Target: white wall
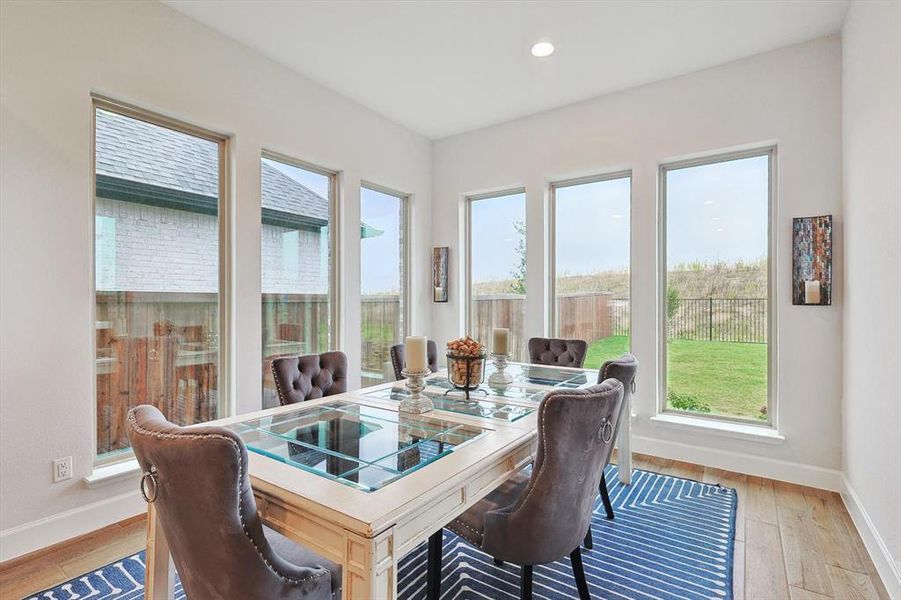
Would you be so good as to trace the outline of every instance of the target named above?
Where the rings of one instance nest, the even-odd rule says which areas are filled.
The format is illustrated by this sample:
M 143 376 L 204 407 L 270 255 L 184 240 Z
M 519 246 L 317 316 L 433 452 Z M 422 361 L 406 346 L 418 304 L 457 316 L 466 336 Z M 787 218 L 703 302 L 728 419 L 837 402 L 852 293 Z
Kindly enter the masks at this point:
M 232 379 L 239 411 L 260 407 L 260 151 L 265 148 L 341 172 L 341 258 L 345 324 L 342 345 L 353 365 L 359 365 L 359 186 L 361 179 L 413 194 L 413 331 L 424 332 L 429 321 L 430 142 L 305 79 L 156 2 L 3 2 L 0 35 L 0 153 L 3 157 L 0 184 L 0 324 L 2 331 L 0 394 L 0 560 L 119 519 L 135 508 L 136 478 L 89 490 L 80 479 L 91 472 L 93 451 L 92 313 L 91 90 L 96 91 L 233 136 L 233 327 L 236 340 Z M 51 484 L 51 459 L 74 456 L 74 479 L 60 484 Z M 118 502 L 124 492 L 131 504 Z
M 841 461 L 840 432 L 842 264 L 834 265 L 835 301 L 833 307 L 798 307 L 790 305 L 791 217 L 833 213 L 837 227 L 835 254 L 841 257 L 840 40 L 832 36 L 695 73 L 441 140 L 433 145 L 433 243 L 451 246 L 451 302 L 433 306 L 432 336 L 444 340 L 462 333 L 460 261 L 462 257 L 461 204 L 464 194 L 523 186 L 527 193 L 528 279 L 527 336 L 545 334 L 546 244 L 546 193 L 548 180 L 633 169 L 632 245 L 633 350 L 641 362 L 633 408 L 639 413 L 634 423 L 635 450 L 836 488 Z M 777 245 L 778 375 L 778 424 L 786 439 L 780 444 L 743 440 L 651 422 L 656 406 L 657 372 L 656 299 L 657 281 L 657 168 L 660 161 L 743 146 L 778 143 L 778 213 L 774 224 Z M 589 77 L 604 77 L 601 72 L 584 74 Z
M 901 2 L 852 2 L 843 30 L 843 153 L 846 293 L 844 311 L 843 468 L 848 488 L 846 500 L 888 588 L 901 599 L 901 300 L 901 112 Z

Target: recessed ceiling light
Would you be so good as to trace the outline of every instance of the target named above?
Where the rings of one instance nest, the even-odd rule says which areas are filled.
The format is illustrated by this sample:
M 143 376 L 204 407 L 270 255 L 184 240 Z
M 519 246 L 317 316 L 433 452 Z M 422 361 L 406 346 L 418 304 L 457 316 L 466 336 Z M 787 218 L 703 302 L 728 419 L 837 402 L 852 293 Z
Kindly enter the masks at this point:
M 536 57 L 546 57 L 551 55 L 554 51 L 554 46 L 551 42 L 543 41 L 534 44 L 531 49 L 531 54 Z
M 712 220 L 715 221 L 720 221 L 721 219 L 721 217 L 712 217 Z
M 706 205 L 711 205 L 715 203 L 716 202 L 712 200 L 708 200 L 703 203 Z

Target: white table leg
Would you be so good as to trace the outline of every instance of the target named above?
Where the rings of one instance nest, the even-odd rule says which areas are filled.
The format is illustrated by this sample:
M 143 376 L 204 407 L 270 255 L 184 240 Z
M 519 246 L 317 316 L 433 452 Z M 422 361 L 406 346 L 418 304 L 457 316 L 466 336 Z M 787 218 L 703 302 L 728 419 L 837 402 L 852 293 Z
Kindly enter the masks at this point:
M 620 426 L 617 442 L 618 448 L 617 462 L 619 475 L 619 478 L 622 484 L 627 485 L 631 484 L 632 464 L 631 441 L 631 397 L 623 413 L 624 419 Z
M 153 504 L 148 504 L 148 520 L 145 583 L 145 600 L 169 600 L 174 598 L 175 578 L 176 571 L 170 554 L 167 540 Z

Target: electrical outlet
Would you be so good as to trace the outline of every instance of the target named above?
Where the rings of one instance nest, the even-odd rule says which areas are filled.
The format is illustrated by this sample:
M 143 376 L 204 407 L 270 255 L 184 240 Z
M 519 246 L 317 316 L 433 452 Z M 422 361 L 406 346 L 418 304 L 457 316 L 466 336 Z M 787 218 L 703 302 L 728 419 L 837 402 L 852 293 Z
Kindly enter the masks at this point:
M 53 482 L 55 483 L 70 479 L 72 476 L 72 456 L 54 460 L 53 463 Z

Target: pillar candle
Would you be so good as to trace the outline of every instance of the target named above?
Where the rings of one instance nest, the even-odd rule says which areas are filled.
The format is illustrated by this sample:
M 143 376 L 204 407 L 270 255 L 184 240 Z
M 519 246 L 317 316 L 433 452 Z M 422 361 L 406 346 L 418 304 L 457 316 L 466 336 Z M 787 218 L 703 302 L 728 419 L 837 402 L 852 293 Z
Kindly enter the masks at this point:
M 427 368 L 427 338 L 420 336 L 408 336 L 405 341 L 405 367 L 408 372 L 424 372 Z
M 819 280 L 814 280 L 810 281 L 805 281 L 805 304 L 819 304 L 821 295 L 820 284 Z
M 493 328 L 493 341 L 492 352 L 496 354 L 508 354 L 509 329 L 505 328 Z

